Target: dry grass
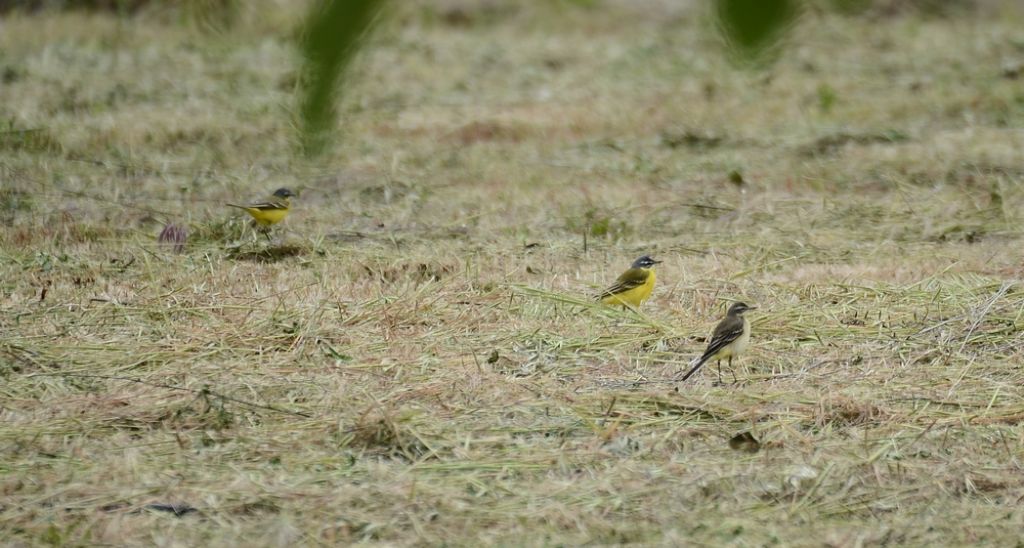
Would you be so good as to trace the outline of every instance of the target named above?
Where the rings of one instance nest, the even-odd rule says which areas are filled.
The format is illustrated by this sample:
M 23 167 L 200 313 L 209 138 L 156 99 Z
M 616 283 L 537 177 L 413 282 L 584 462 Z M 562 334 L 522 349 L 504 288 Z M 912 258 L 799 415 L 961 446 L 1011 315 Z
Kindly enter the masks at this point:
M 10 16 L 0 24 L 0 181 L 0 530 L 9 544 L 264 545 L 367 543 L 476 545 L 641 544 L 751 545 L 1014 544 L 1021 524 L 1024 325 L 1021 246 L 1024 96 L 1009 67 L 1024 60 L 1024 16 L 1013 2 L 989 2 L 976 18 L 842 17 L 818 9 L 806 13 L 787 55 L 768 74 L 729 71 L 697 5 L 609 1 L 525 7 L 511 1 L 401 5 L 360 61 L 343 106 L 345 139 L 331 158 L 314 164 L 297 160 L 292 118 L 296 59 L 289 16 L 276 7 L 261 21 L 244 12 L 234 29 L 213 33 L 146 14 L 128 22 L 100 14 Z M 715 385 L 711 367 L 684 386 L 670 381 L 695 355 L 729 299 L 758 303 L 752 352 L 737 363 L 738 384 Z M 586 297 L 643 252 L 663 259 L 659 286 L 641 316 L 593 305 Z M 283 184 L 301 190 L 298 208 L 271 244 L 255 239 L 224 201 L 257 197 Z M 186 228 L 189 240 L 182 253 L 156 240 L 167 221 Z

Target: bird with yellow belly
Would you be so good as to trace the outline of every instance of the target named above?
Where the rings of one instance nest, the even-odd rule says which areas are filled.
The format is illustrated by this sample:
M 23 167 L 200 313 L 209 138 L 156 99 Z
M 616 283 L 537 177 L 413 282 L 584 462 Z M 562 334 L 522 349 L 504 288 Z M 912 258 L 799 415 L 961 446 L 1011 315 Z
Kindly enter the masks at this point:
M 607 305 L 620 305 L 637 310 L 650 296 L 656 283 L 656 274 L 653 267 L 662 262 L 653 259 L 649 256 L 644 255 L 634 261 L 629 269 L 619 276 L 613 285 L 597 295 L 597 300 Z
M 252 217 L 255 224 L 261 227 L 268 227 L 278 223 L 284 219 L 290 211 L 291 200 L 296 194 L 288 188 L 280 188 L 265 200 L 256 203 L 245 205 L 241 205 L 229 203 L 226 205 L 244 210 Z

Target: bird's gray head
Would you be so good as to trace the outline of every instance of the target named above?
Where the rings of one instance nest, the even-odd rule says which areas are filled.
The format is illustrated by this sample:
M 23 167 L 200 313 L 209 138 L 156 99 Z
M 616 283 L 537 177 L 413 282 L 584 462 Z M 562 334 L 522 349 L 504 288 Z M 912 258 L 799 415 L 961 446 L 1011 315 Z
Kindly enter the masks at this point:
M 737 302 L 730 306 L 728 311 L 728 315 L 735 316 L 742 316 L 745 312 L 758 308 L 750 306 L 745 303 L 741 302 Z
M 297 196 L 293 191 L 287 188 L 282 187 L 276 190 L 272 195 L 279 198 L 288 198 Z
M 632 264 L 632 268 L 650 268 L 657 264 L 661 263 L 662 261 L 655 260 L 648 255 L 644 255 L 635 260 Z

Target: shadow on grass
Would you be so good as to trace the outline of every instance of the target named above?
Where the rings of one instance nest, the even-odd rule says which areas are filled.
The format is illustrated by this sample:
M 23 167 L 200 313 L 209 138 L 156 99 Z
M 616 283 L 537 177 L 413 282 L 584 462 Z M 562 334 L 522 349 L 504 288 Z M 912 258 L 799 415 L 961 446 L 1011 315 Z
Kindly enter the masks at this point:
M 228 257 L 233 260 L 237 260 L 264 263 L 274 263 L 292 257 L 304 255 L 307 251 L 304 247 L 295 245 L 277 245 L 255 250 L 243 250 L 237 249 L 229 250 Z

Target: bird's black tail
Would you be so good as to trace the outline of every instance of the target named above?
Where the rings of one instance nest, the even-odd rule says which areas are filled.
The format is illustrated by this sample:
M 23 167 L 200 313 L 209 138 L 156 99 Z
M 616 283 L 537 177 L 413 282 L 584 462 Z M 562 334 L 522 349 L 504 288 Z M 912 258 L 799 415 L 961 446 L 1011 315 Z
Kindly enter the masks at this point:
M 711 357 L 717 350 L 716 348 L 714 352 L 709 348 L 697 361 L 695 365 L 682 376 L 679 380 L 679 382 L 684 382 L 697 372 Z

